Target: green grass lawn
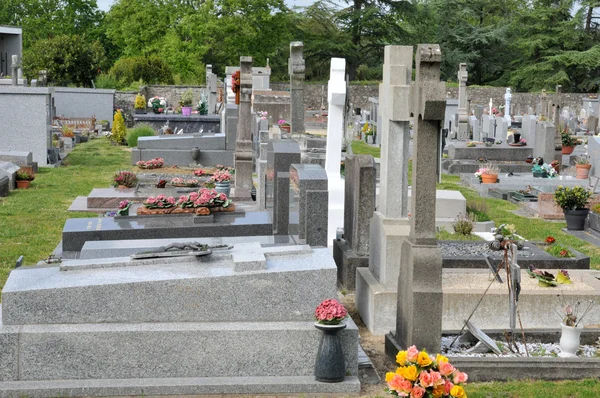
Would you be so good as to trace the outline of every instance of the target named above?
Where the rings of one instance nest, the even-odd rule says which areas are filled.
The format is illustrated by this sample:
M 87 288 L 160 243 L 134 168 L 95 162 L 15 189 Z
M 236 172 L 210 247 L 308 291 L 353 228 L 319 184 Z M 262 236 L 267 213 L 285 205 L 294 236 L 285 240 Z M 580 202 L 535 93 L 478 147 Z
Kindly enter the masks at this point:
M 356 155 L 362 154 L 366 154 L 371 155 L 375 158 L 379 158 L 381 153 L 380 147 L 372 146 L 361 140 L 354 140 L 351 145 L 352 149 L 352 153 Z
M 537 381 L 501 382 L 483 383 L 468 383 L 465 389 L 469 398 L 575 398 L 595 398 L 600 397 L 600 380 L 581 380 L 579 381 L 561 381 L 557 382 Z
M 111 185 L 113 173 L 121 168 L 129 168 L 130 153 L 124 148 L 111 146 L 105 139 L 100 138 L 83 144 L 77 145 L 67 158 L 66 167 L 50 168 L 40 168 L 30 189 L 12 191 L 8 197 L 0 198 L 0 289 L 3 287 L 9 272 L 13 268 L 18 257 L 24 255 L 24 264 L 34 264 L 50 255 L 61 239 L 61 232 L 67 217 L 91 217 L 91 213 L 76 213 L 66 211 L 77 196 L 88 195 L 94 187 L 107 187 Z

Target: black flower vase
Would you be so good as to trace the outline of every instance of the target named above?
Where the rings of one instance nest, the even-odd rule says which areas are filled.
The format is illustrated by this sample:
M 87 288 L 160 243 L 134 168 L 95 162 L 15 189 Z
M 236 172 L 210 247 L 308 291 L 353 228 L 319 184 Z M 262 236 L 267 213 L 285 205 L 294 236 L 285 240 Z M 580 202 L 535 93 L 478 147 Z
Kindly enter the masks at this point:
M 316 359 L 314 373 L 316 380 L 320 382 L 335 383 L 344 381 L 346 371 L 345 360 L 340 337 L 339 332 L 347 327 L 345 323 L 334 325 L 327 325 L 315 323 L 315 327 L 322 331 L 321 339 Z

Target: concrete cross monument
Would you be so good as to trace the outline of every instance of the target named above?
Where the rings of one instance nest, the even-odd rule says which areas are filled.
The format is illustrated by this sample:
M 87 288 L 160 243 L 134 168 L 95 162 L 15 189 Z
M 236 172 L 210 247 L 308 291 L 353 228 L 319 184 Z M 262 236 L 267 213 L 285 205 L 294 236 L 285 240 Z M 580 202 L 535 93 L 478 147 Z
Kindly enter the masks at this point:
M 410 131 L 410 92 L 413 58 L 413 46 L 386 46 L 384 50 L 383 81 L 379 86 L 379 108 L 382 122 L 378 126 L 378 133 L 381 137 L 380 191 L 378 199 L 378 206 L 371 219 L 369 242 L 369 269 L 357 268 L 356 279 L 356 305 L 362 318 L 369 329 L 380 334 L 387 330 L 379 331 L 380 325 L 386 322 L 377 314 L 392 314 L 396 312 L 395 295 L 398 285 L 398 276 L 400 265 L 400 254 L 402 243 L 410 234 L 410 224 L 407 216 L 408 186 L 408 170 Z M 376 291 L 390 294 L 372 294 Z M 435 170 L 436 161 L 431 162 Z M 437 147 L 435 142 L 430 149 Z
M 386 335 L 386 354 L 394 358 L 398 350 L 414 345 L 429 352 L 439 352 L 441 344 L 443 295 L 442 294 L 442 256 L 435 237 L 436 230 L 435 219 L 436 191 L 436 162 L 431 161 L 431 148 L 436 147 L 440 124 L 444 120 L 445 100 L 445 83 L 440 81 L 441 51 L 438 44 L 420 44 L 417 49 L 415 81 L 412 85 L 412 111 L 414 119 L 412 190 L 410 236 L 402 245 L 402 257 L 398 285 L 396 331 Z
M 467 71 L 467 63 L 460 63 L 459 67 L 458 76 L 459 89 L 458 94 L 458 140 L 469 140 L 469 131 L 467 105 L 467 99 L 466 86 L 468 74 Z
M 305 133 L 304 117 L 305 119 L 304 101 L 305 61 L 303 57 L 303 42 L 290 42 L 290 57 L 288 63 L 288 72 L 290 76 L 291 104 L 291 117 L 290 121 L 292 137 L 296 137 L 301 134 Z
M 235 156 L 235 188 L 241 188 L 252 189 L 252 174 L 253 152 L 251 137 L 251 106 L 252 84 L 252 57 L 242 56 L 240 59 L 240 101 L 238 113 L 237 138 Z
M 325 168 L 327 174 L 328 180 L 329 202 L 328 243 L 331 244 L 336 235 L 337 228 L 343 228 L 344 216 L 344 198 L 345 186 L 344 181 L 341 177 L 340 170 L 344 123 L 344 113 L 346 101 L 345 59 L 341 58 L 331 58 L 330 79 L 328 83 L 328 113 L 327 136 Z
M 505 101 L 504 118 L 505 120 L 508 124 L 509 127 L 512 121 L 511 116 L 511 112 L 510 108 L 511 106 L 512 96 L 511 89 L 507 87 L 504 97 Z
M 19 60 L 19 56 L 17 55 L 12 55 L 11 75 L 12 83 L 13 87 L 18 85 L 18 76 Z

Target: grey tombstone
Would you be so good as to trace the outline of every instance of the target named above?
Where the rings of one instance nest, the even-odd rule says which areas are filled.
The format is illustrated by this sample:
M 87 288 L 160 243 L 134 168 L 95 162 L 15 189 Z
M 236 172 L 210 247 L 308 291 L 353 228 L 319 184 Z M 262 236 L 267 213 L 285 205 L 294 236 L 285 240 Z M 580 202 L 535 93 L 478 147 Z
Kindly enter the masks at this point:
M 590 170 L 590 174 L 596 177 L 600 177 L 600 137 L 595 136 L 589 137 L 588 142 L 588 154 L 590 161 L 592 165 L 592 169 Z
M 457 112 L 458 118 L 458 137 L 456 137 L 460 140 L 468 140 L 469 138 L 467 103 L 466 85 L 468 76 L 466 63 L 460 63 L 459 68 L 458 75 L 459 89 L 458 93 L 459 101 Z
M 288 235 L 289 215 L 289 171 L 291 164 L 300 163 L 300 148 L 297 142 L 293 140 L 273 140 L 268 142 L 267 147 L 267 168 L 264 194 L 265 198 L 266 208 L 273 208 L 273 233 L 276 235 Z
M 334 259 L 338 268 L 338 283 L 349 290 L 355 290 L 356 267 L 368 267 L 369 240 L 370 236 L 370 220 L 375 209 L 376 169 L 374 160 L 371 155 L 347 155 L 345 159 L 345 185 L 344 208 L 344 240 L 334 240 Z
M 554 140 L 555 148 L 558 149 L 562 147 L 561 128 L 560 120 L 561 104 L 561 95 L 562 85 L 556 85 L 556 89 L 555 94 L 552 101 L 552 109 L 553 113 L 552 118 L 553 123 L 556 128 L 555 131 L 555 138 Z
M 422 44 L 417 47 L 415 81 L 412 87 L 412 111 L 416 121 L 414 128 L 411 216 L 410 237 L 403 243 L 398 287 L 396 331 L 386 335 L 386 353 L 394 357 L 398 351 L 398 347 L 408 347 L 412 345 L 425 349 L 429 352 L 439 352 L 441 344 L 443 299 L 442 288 L 442 256 L 435 237 L 436 230 L 435 219 L 436 189 L 436 164 L 430 160 L 431 148 L 437 145 L 437 138 L 440 124 L 444 117 L 445 99 L 445 83 L 440 81 L 441 51 L 439 45 Z
M 545 163 L 551 163 L 555 156 L 555 145 L 554 140 L 556 128 L 553 123 L 547 121 L 543 121 L 536 124 L 535 141 L 533 151 L 533 157 L 542 157 Z
M 496 116 L 495 119 L 495 132 L 494 137 L 498 140 L 505 141 L 507 138 L 508 127 L 509 127 L 507 122 L 505 118 Z
M 18 84 L 18 77 L 19 59 L 19 55 L 12 55 L 11 75 L 12 81 L 12 86 L 17 86 Z
M 537 121 L 538 117 L 534 115 L 530 114 L 528 115 L 524 115 L 522 119 L 521 138 L 527 140 L 527 145 L 531 146 L 535 146 L 535 136 Z
M 262 91 L 270 91 L 270 81 L 271 69 L 268 65 L 267 67 L 253 67 L 253 90 L 255 91 L 259 90 Z
M 477 118 L 476 116 L 470 116 L 469 119 L 469 124 L 473 133 L 473 141 L 481 141 L 481 129 L 480 122 Z
M 303 55 L 303 42 L 290 42 L 290 57 L 288 63 L 288 71 L 290 78 L 291 102 L 291 118 L 290 122 L 291 128 L 292 137 L 305 133 L 304 118 L 305 120 L 304 96 L 305 62 Z
M 299 244 L 307 244 L 311 246 L 327 246 L 328 206 L 328 184 L 326 171 L 320 165 L 310 164 L 291 164 L 289 171 L 289 176 L 290 188 L 293 193 L 289 209 L 290 224 L 297 217 L 298 222 L 296 228 L 290 227 L 290 233 L 297 236 Z
M 492 115 L 484 114 L 482 117 L 482 138 L 486 138 L 490 137 L 493 138 L 495 133 L 496 127 L 496 120 L 494 116 Z
M 456 124 L 454 120 L 455 115 L 458 110 L 459 101 L 456 99 L 447 99 L 446 104 L 445 117 L 444 121 L 443 128 L 448 129 L 449 133 L 449 138 L 454 138 L 454 133 L 456 130 Z
M 269 130 L 260 130 L 258 138 L 259 147 L 258 151 L 259 151 L 256 163 L 257 180 L 256 201 L 257 202 L 259 211 L 266 210 L 266 190 L 267 156 L 267 149 L 269 138 Z
M 253 156 L 251 136 L 251 119 L 252 75 L 252 57 L 241 56 L 240 59 L 240 100 L 238 112 L 237 137 L 235 156 L 235 167 L 236 171 L 235 180 L 235 188 L 252 189 L 252 174 Z
M 9 188 L 10 182 L 8 176 L 4 175 L 3 174 L 1 170 L 0 173 L 0 197 L 4 197 L 8 196 L 9 192 Z
M 10 180 L 8 185 L 10 191 L 16 189 L 16 173 L 19 171 L 20 167 L 14 163 L 8 162 L 0 161 L 0 175 L 4 175 Z
M 216 114 L 217 94 L 217 78 L 216 74 L 212 73 L 212 65 L 206 65 L 206 84 L 208 92 L 208 114 Z
M 590 115 L 588 118 L 587 127 L 588 125 L 588 131 L 591 132 L 592 135 L 596 135 L 598 128 L 598 117 L 594 115 Z

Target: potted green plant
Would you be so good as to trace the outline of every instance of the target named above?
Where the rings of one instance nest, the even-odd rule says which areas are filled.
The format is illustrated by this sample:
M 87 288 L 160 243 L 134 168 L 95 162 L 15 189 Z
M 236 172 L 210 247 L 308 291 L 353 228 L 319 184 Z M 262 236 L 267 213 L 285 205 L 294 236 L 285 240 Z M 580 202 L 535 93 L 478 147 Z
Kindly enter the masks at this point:
M 192 111 L 193 95 L 192 89 L 188 89 L 183 93 L 180 102 L 179 100 L 179 104 L 181 107 L 182 115 L 185 116 L 190 116 Z
M 590 210 L 586 206 L 594 193 L 580 186 L 568 187 L 559 186 L 554 193 L 554 200 L 563 210 L 567 224 L 567 230 L 584 230 L 584 224 Z
M 16 174 L 16 178 L 17 188 L 20 189 L 28 189 L 30 186 L 31 181 L 35 180 L 35 176 L 31 173 L 25 170 L 19 170 Z
M 579 179 L 586 179 L 588 178 L 591 167 L 591 165 L 587 156 L 583 156 L 576 159 L 576 178 Z
M 561 132 L 562 150 L 562 154 L 571 154 L 573 151 L 575 146 L 578 145 L 579 141 L 567 133 L 563 132 L 562 134 Z
M 118 171 L 113 178 L 113 186 L 122 189 L 135 187 L 138 182 L 137 176 L 135 173 L 128 171 Z
M 134 103 L 134 112 L 137 114 L 145 114 L 146 112 L 146 97 L 140 94 L 137 94 Z

